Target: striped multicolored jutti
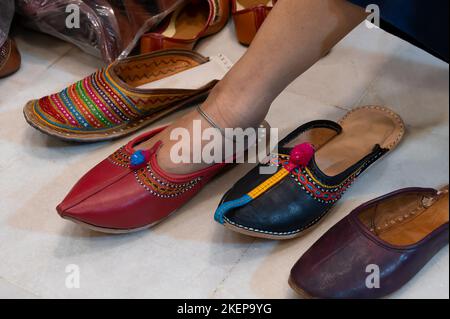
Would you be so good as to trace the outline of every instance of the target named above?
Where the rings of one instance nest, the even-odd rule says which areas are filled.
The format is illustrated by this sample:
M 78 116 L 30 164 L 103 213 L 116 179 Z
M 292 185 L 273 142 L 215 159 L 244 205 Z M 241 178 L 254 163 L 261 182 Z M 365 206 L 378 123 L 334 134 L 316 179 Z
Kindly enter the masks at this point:
M 144 112 L 139 110 L 133 102 L 131 98 L 121 94 L 115 87 L 116 86 L 108 84 L 112 82 L 106 70 L 101 70 L 88 77 L 72 85 L 58 93 L 47 96 L 35 101 L 34 111 L 51 124 L 62 128 L 76 130 L 95 130 L 113 127 L 137 117 Z
M 29 102 L 24 110 L 26 119 L 31 125 L 48 134 L 60 137 L 89 137 L 89 133 L 95 134 L 100 133 L 107 137 L 111 134 L 118 138 L 117 131 L 128 133 L 148 124 L 155 118 L 154 113 L 167 113 L 181 104 L 208 93 L 217 81 L 212 82 L 201 88 L 193 90 L 171 89 L 145 89 L 140 86 L 165 78 L 205 63 L 209 60 L 191 51 L 179 50 L 170 50 L 129 58 L 112 64 L 71 85 L 57 93 Z

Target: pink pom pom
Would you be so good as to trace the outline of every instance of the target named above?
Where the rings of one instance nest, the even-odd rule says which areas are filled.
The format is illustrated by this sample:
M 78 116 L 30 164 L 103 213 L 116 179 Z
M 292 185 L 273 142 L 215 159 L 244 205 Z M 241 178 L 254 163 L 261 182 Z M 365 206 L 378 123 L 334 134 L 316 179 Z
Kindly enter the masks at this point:
M 314 155 L 315 151 L 314 147 L 309 143 L 305 143 L 297 145 L 293 148 L 290 154 L 290 159 L 288 167 L 289 172 L 290 171 L 298 167 L 304 167 L 308 165 Z

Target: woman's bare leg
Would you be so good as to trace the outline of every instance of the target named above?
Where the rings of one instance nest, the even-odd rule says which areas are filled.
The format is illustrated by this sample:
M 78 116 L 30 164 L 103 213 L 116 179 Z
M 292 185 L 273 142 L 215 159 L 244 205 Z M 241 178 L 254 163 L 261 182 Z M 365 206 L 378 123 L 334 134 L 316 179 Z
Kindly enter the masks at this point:
M 211 93 L 209 97 L 201 108 L 222 127 L 237 128 L 257 127 L 263 120 L 267 114 L 271 104 L 278 95 L 295 79 L 313 65 L 335 46 L 346 35 L 365 19 L 366 15 L 362 9 L 344 0 L 279 0 L 246 53 Z M 158 154 L 161 167 L 172 173 L 184 174 L 196 171 L 207 166 L 206 164 L 174 164 L 170 159 L 170 149 L 177 141 L 170 141 L 170 131 L 175 128 L 186 128 L 192 132 L 193 126 L 193 120 L 201 120 L 204 128 L 209 127 L 208 123 L 199 115 L 197 111 L 193 111 L 174 123 L 170 127 L 143 147 L 150 147 L 156 140 L 160 140 L 164 143 Z

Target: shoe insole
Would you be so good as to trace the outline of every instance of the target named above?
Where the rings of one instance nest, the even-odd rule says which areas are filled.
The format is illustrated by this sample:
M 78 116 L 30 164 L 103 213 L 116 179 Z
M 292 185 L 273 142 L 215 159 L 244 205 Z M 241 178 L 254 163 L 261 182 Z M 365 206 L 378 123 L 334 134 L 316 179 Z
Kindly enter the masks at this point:
M 239 11 L 244 10 L 250 8 L 256 7 L 262 5 L 269 7 L 273 7 L 273 1 L 271 0 L 238 0 L 236 3 L 236 10 Z
M 211 57 L 209 62 L 200 65 L 168 77 L 144 84 L 138 87 L 140 89 L 190 89 L 192 90 L 200 88 L 215 80 L 221 80 L 231 68 L 233 65 L 231 61 L 225 56 L 219 53 L 219 55 Z
M 206 1 L 200 1 L 195 4 L 191 2 L 182 7 L 170 16 L 170 21 L 167 28 L 162 33 L 163 36 L 176 39 L 188 40 L 195 39 L 198 35 L 205 27 L 209 17 L 210 12 L 209 3 Z
M 390 244 L 398 246 L 406 246 L 415 244 L 424 238 L 438 228 L 449 221 L 449 193 L 443 195 L 433 204 L 428 208 L 423 206 L 422 201 L 424 200 L 421 195 L 410 201 L 410 204 L 414 205 L 414 209 L 404 210 L 400 208 L 393 212 L 389 210 L 389 205 L 375 214 L 381 214 L 386 213 L 390 215 L 388 220 L 383 221 L 376 231 L 380 239 Z M 406 203 L 404 207 L 411 206 Z
M 321 171 L 328 176 L 336 176 L 343 172 L 371 153 L 377 144 L 383 148 L 387 148 L 391 149 L 396 146 L 401 139 L 404 133 L 404 127 L 400 118 L 392 112 L 382 107 L 362 107 L 351 112 L 341 121 L 342 133 L 334 138 L 317 151 L 315 157 L 316 162 Z

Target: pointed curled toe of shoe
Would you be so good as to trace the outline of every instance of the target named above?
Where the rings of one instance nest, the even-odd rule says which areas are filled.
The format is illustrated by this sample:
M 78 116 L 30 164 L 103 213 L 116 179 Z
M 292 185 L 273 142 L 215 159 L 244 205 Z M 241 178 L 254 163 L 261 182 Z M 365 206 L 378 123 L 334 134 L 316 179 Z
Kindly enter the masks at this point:
M 399 144 L 404 134 L 404 126 L 400 117 L 387 108 L 376 106 L 368 106 L 355 109 L 347 114 L 339 123 L 323 120 L 308 123 L 300 127 L 279 143 L 277 154 L 273 154 L 269 160 L 255 168 L 234 185 L 223 198 L 215 214 L 215 220 L 231 230 L 250 236 L 272 239 L 289 239 L 300 236 L 313 229 L 329 212 L 358 177 L 374 163 Z M 302 158 L 306 161 L 293 161 L 294 157 Z M 312 151 L 308 150 L 308 144 L 313 146 Z M 264 172 L 271 168 L 272 172 Z
M 432 189 L 411 188 L 395 192 L 362 205 L 332 228 L 309 249 L 292 268 L 289 283 L 296 292 L 307 298 L 383 298 L 398 290 L 420 271 L 425 264 L 449 242 L 449 213 L 448 188 L 439 192 Z
M 226 164 L 217 164 L 192 174 L 186 175 L 174 175 L 164 172 L 158 165 L 157 156 L 161 143 L 156 143 L 150 150 L 137 150 L 136 147 L 141 143 L 153 137 L 165 128 L 161 128 L 140 136 L 115 152 L 83 176 L 57 208 L 58 213 L 62 217 L 97 231 L 109 233 L 123 233 L 132 232 L 148 228 L 164 219 L 189 200 L 200 191 L 207 182 L 224 168 Z

